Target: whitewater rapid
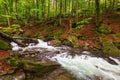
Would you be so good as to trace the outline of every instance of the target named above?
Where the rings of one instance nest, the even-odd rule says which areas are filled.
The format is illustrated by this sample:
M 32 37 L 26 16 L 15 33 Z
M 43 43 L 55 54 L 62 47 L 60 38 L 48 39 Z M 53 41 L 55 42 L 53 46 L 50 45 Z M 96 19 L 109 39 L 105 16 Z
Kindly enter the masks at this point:
M 57 54 L 51 58 L 52 57 L 46 56 L 52 61 L 54 61 L 60 64 L 61 64 L 62 67 L 68 71 L 73 75 L 79 80 L 120 80 L 120 61 L 117 59 L 110 57 L 109 58 L 118 64 L 116 65 L 117 64 L 112 64 L 108 62 L 104 59 L 100 57 L 95 57 L 89 56 L 90 52 L 86 51 L 80 52 L 84 55 L 79 55 L 71 56 L 69 51 L 61 51 L 59 50 L 63 47 L 56 47 L 50 46 L 45 42 L 41 40 L 38 39 L 38 44 L 35 44 L 31 43 L 26 47 L 21 47 L 17 45 L 18 44 L 12 42 L 11 44 L 13 48 L 11 49 L 14 51 L 22 50 L 24 51 L 29 49 L 38 48 L 44 48 L 50 51 L 57 51 L 58 49 L 59 53 L 60 54 Z

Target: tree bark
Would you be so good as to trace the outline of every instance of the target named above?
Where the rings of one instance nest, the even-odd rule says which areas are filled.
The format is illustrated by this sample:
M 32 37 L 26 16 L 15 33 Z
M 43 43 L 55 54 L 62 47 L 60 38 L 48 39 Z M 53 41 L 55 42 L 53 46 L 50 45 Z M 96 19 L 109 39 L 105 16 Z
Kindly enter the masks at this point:
M 100 2 L 99 4 L 100 0 L 95 0 L 96 10 L 96 27 L 99 27 L 100 25 Z

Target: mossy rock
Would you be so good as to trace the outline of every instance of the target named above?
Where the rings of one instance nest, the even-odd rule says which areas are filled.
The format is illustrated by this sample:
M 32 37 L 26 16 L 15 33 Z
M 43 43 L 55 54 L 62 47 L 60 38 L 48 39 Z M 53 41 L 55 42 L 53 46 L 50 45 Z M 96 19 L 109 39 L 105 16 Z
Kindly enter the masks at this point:
M 108 41 L 109 42 L 104 42 L 102 43 L 103 47 L 103 53 L 111 56 L 120 56 L 120 51 L 113 43 Z
M 68 40 L 65 38 L 61 38 L 60 40 L 62 45 L 72 46 L 72 43 Z
M 59 66 L 60 68 L 60 65 L 56 63 L 51 63 L 53 62 L 49 63 L 42 63 L 42 62 L 27 58 L 21 58 L 13 56 L 10 57 L 4 60 L 6 63 L 10 65 L 12 70 L 16 70 L 21 69 L 25 71 L 25 72 L 34 73 L 40 76 L 52 71 L 58 68 Z M 11 74 L 10 72 L 9 74 Z
M 49 63 L 45 63 L 37 62 L 29 60 L 22 60 L 23 65 L 23 69 L 26 71 L 31 72 L 39 73 L 39 75 L 41 75 L 51 71 L 59 67 L 61 65 L 57 64 Z
M 3 50 L 7 50 L 11 49 L 8 43 L 2 40 L 0 40 L 0 49 Z
M 55 46 L 55 47 L 63 45 L 62 44 L 60 40 L 53 40 L 49 42 L 49 45 Z
M 68 41 L 70 41 L 71 42 L 74 48 L 76 48 L 80 46 L 79 43 L 79 42 L 76 36 L 69 36 L 67 37 Z

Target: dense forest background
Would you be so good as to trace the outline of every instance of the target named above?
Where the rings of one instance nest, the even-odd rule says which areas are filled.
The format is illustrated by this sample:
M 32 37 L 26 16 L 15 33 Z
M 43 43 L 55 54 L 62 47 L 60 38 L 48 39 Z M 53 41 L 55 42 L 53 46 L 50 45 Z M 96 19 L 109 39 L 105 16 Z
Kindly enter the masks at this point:
M 0 15 L 0 19 L 4 22 L 1 22 L 1 24 L 5 24 L 5 23 L 11 26 L 10 21 L 10 20 L 14 20 L 17 23 L 21 23 L 28 24 L 28 23 L 31 19 L 35 19 L 43 21 L 43 20 L 55 18 L 56 17 L 60 19 L 62 17 L 67 17 L 71 16 L 76 18 L 77 20 L 79 16 L 80 17 L 87 17 L 92 16 L 96 14 L 98 15 L 100 14 L 109 13 L 116 10 L 120 7 L 120 1 L 118 0 L 4 0 L 0 0 L 0 8 L 1 12 Z

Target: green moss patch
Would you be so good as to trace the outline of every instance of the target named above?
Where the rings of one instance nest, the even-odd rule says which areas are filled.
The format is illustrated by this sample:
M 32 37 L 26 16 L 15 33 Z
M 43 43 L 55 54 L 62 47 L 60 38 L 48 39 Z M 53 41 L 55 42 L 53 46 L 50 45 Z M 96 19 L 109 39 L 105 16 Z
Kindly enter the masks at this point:
M 120 50 L 111 42 L 104 42 L 102 43 L 103 47 L 103 53 L 111 56 L 120 56 Z
M 0 40 L 0 49 L 5 50 L 9 50 L 10 48 L 9 44 L 6 42 L 2 40 Z

